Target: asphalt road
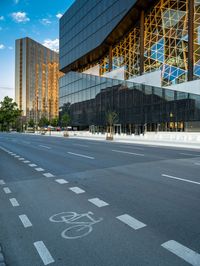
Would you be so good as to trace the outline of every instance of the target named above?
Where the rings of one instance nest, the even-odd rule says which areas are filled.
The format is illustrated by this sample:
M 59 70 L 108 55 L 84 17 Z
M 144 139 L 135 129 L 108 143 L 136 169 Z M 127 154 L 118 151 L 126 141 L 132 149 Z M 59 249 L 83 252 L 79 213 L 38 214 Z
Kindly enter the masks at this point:
M 159 266 L 173 266 L 200 265 L 200 150 L 194 150 L 109 142 L 17 134 L 12 133 L 6 134 L 1 133 L 0 138 L 0 242 L 8 266 L 38 266 L 42 265 L 77 266 L 140 266 L 146 265 Z

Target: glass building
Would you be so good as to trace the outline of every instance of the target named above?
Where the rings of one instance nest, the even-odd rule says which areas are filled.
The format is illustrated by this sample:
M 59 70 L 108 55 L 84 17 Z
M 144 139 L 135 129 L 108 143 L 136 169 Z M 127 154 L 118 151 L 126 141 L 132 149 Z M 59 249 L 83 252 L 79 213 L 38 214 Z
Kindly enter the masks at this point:
M 200 0 L 161 0 L 157 1 L 131 0 L 115 0 L 107 1 L 77 0 L 63 16 L 60 21 L 60 70 L 66 74 L 60 80 L 60 95 L 59 103 L 60 109 L 67 106 L 72 118 L 72 125 L 82 128 L 86 128 L 90 126 L 105 127 L 105 114 L 110 110 L 117 112 L 119 119 L 119 126 L 126 132 L 149 130 L 189 130 L 194 131 L 200 129 L 199 101 L 200 87 Z
M 58 116 L 58 89 L 59 71 L 58 67 L 59 63 L 59 54 L 47 48 L 33 40 L 29 38 L 24 38 L 16 40 L 16 45 L 15 49 L 16 53 L 15 68 L 15 99 L 19 107 L 23 111 L 23 115 L 26 116 L 27 121 L 33 119 L 37 125 L 40 118 L 43 116 L 47 117 L 47 119 L 51 119 Z

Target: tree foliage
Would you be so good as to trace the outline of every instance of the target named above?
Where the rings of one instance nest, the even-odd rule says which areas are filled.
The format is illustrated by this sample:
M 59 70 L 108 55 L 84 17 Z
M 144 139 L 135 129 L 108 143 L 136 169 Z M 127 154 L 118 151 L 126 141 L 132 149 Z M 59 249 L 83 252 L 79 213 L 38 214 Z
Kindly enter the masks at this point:
M 109 137 L 113 138 L 114 126 L 114 124 L 116 124 L 118 120 L 118 116 L 116 112 L 112 111 L 108 111 L 106 114 L 106 121 L 108 128 L 108 132 L 110 136 Z
M 28 126 L 32 128 L 35 126 L 34 120 L 32 119 L 31 118 L 28 122 Z
M 44 127 L 49 125 L 49 120 L 44 116 L 42 116 L 39 121 L 38 126 L 40 127 Z
M 17 106 L 16 102 L 13 102 L 13 99 L 6 96 L 2 102 L 0 102 L 0 129 L 4 131 L 4 130 L 9 131 L 10 127 L 16 124 L 21 115 L 22 112 L 17 108 Z
M 68 113 L 66 113 L 62 115 L 61 119 L 61 123 L 63 127 L 67 127 L 68 126 L 70 121 L 70 117 Z
M 56 127 L 58 126 L 59 121 L 58 117 L 56 117 L 52 119 L 51 120 L 50 122 L 51 126 Z

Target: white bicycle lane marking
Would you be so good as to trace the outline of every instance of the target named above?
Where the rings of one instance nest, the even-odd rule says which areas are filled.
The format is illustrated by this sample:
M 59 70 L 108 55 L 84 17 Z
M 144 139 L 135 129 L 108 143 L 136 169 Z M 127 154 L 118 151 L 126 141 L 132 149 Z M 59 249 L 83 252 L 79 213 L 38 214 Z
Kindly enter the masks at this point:
M 62 237 L 66 239 L 76 239 L 84 237 L 91 233 L 93 229 L 93 225 L 102 221 L 104 219 L 102 218 L 96 219 L 96 220 L 92 217 L 93 213 L 89 211 L 89 212 L 81 214 L 79 214 L 75 212 L 63 212 L 56 214 L 55 214 L 48 219 L 52 222 L 61 222 L 65 223 L 69 225 L 61 234 Z

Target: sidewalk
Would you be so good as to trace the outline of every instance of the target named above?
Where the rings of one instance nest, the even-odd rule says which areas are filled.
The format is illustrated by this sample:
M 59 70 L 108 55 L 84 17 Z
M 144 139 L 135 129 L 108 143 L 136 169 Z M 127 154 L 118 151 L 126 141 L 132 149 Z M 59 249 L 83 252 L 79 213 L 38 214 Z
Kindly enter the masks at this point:
M 124 134 L 118 135 L 114 135 L 114 139 L 112 142 L 130 143 L 145 145 L 161 146 L 174 147 L 185 148 L 196 149 L 200 149 L 200 132 L 191 132 L 157 132 L 159 133 L 152 132 L 148 132 L 144 135 L 128 135 Z M 102 133 L 97 134 L 93 134 L 87 131 L 69 131 L 69 134 L 70 138 L 77 139 L 83 139 L 99 141 L 106 141 L 106 134 L 100 134 Z M 51 136 L 48 131 L 44 136 L 61 137 L 63 137 L 63 132 L 51 132 Z M 37 134 L 39 133 L 34 133 Z

